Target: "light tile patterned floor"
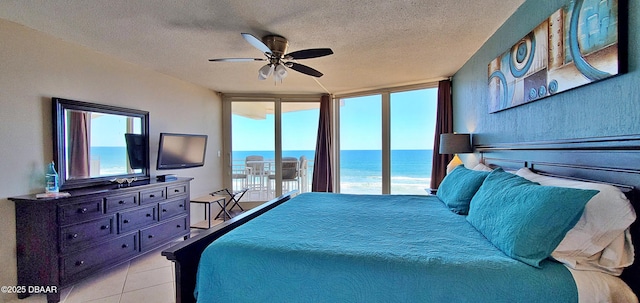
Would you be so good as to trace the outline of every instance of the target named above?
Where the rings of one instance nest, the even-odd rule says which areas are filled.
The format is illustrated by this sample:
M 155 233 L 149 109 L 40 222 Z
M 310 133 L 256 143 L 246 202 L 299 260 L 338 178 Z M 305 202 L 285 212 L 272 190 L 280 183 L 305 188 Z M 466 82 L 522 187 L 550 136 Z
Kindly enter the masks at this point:
M 121 265 L 101 274 L 95 275 L 76 284 L 61 290 L 61 303 L 138 303 L 142 302 L 169 303 L 175 302 L 174 264 L 159 253 L 169 245 L 153 251 L 139 258 Z M 33 295 L 25 299 L 20 300 L 16 298 L 6 303 L 46 303 L 46 295 Z M 192 236 L 201 231 L 192 229 Z

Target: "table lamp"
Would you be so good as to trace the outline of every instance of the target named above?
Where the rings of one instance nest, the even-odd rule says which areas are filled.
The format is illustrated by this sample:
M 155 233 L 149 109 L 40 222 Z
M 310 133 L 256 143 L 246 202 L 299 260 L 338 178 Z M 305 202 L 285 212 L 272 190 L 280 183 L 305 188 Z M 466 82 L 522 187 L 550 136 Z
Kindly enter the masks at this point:
M 471 153 L 473 150 L 471 144 L 471 134 L 466 134 L 449 133 L 440 135 L 439 154 L 454 154 L 454 157 L 451 161 L 447 166 L 447 174 L 460 164 L 463 164 L 457 154 L 462 153 Z

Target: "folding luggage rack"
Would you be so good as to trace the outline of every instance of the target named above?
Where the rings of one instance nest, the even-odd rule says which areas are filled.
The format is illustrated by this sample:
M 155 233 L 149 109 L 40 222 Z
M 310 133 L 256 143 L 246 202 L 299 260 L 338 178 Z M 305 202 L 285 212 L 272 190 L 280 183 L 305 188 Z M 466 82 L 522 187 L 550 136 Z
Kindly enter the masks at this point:
M 248 190 L 248 188 L 244 188 L 240 190 L 234 192 L 228 189 L 229 188 L 224 188 L 210 193 L 211 196 L 226 196 L 229 198 L 223 200 L 223 204 L 221 206 L 219 201 L 217 202 L 221 209 L 216 216 L 215 219 L 221 218 L 225 221 L 228 219 L 232 218 L 233 208 L 237 206 L 240 210 L 241 213 L 245 211 L 239 203 L 239 202 Z M 228 205 L 232 205 L 231 206 L 227 208 Z
M 191 200 L 190 202 L 193 203 L 204 204 L 205 210 L 204 218 L 208 223 L 207 227 L 191 226 L 191 228 L 204 229 L 211 228 L 211 222 L 212 218 L 211 213 L 211 204 L 215 203 L 220 207 L 220 211 L 218 213 L 213 219 L 222 219 L 225 221 L 233 217 L 233 208 L 238 207 L 240 210 L 235 212 L 240 213 L 245 211 L 239 203 L 239 202 L 249 188 L 245 188 L 234 192 L 226 188 L 224 188 L 210 193 L 208 196 L 199 197 Z

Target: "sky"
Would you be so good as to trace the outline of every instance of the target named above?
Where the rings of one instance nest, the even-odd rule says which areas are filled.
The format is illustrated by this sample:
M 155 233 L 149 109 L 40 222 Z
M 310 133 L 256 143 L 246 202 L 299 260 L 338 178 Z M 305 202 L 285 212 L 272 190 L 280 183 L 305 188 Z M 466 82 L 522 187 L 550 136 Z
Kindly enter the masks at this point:
M 90 126 L 91 138 L 90 137 L 92 147 L 125 147 L 126 143 L 124 134 L 127 133 L 127 122 L 128 117 L 121 115 L 98 113 L 93 113 Z M 138 134 L 142 132 L 141 118 L 133 118 L 133 132 Z
M 437 97 L 437 88 L 391 93 L 391 149 L 432 149 L 435 129 L 435 121 Z M 381 99 L 380 95 L 343 99 L 340 108 L 340 147 L 344 150 L 364 150 L 381 149 L 381 124 L 382 118 Z M 266 119 L 259 120 L 233 115 L 232 120 L 232 143 L 234 151 L 263 151 L 275 149 L 274 138 L 274 115 L 267 115 Z M 282 113 L 282 144 L 283 150 L 314 150 L 318 123 L 318 109 Z M 286 104 L 283 104 L 283 110 L 286 111 Z
M 437 95 L 437 88 L 391 93 L 391 149 L 432 149 L 435 129 L 435 122 Z M 367 96 L 343 99 L 340 108 L 340 147 L 344 150 L 381 150 L 381 124 L 382 118 L 381 95 Z M 319 114 L 317 109 L 287 112 L 287 104 L 283 102 L 282 130 L 283 150 L 315 150 Z M 236 115 L 232 116 L 233 142 L 233 149 L 237 151 L 266 151 L 275 149 L 274 136 L 274 117 L 271 113 L 264 119 L 253 119 Z M 125 146 L 124 136 L 120 135 L 126 132 L 126 123 L 125 118 L 111 115 L 103 115 L 92 120 L 92 146 Z M 122 131 L 113 132 L 114 126 Z
M 435 121 L 437 97 L 437 88 L 391 93 L 391 149 L 432 149 L 435 129 Z M 341 150 L 372 150 L 381 149 L 381 95 L 342 99 L 340 108 Z M 282 133 L 282 150 L 315 150 L 319 114 L 317 109 L 287 112 L 287 104 L 283 102 Z M 274 136 L 274 117 L 271 113 L 264 119 L 252 119 L 236 115 L 232 115 L 233 149 L 237 151 L 267 151 L 275 149 Z M 92 146 L 125 146 L 124 134 L 126 130 L 126 119 L 121 116 L 102 114 L 92 120 L 91 128 L 92 134 Z
M 436 113 L 437 109 L 437 88 L 419 90 L 395 93 L 391 94 L 391 150 L 404 149 L 433 149 L 434 141 Z
M 126 132 L 126 117 L 117 115 L 105 114 L 101 114 L 91 120 L 91 146 L 126 146 L 124 135 Z

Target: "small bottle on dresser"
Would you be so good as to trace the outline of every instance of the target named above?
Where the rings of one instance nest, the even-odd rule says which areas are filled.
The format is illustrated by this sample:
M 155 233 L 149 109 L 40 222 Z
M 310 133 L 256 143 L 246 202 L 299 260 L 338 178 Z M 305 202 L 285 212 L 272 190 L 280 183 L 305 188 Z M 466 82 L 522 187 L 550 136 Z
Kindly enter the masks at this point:
M 48 167 L 45 177 L 45 189 L 46 193 L 55 193 L 59 192 L 59 176 L 55 169 L 55 166 L 53 161 L 52 160 Z

